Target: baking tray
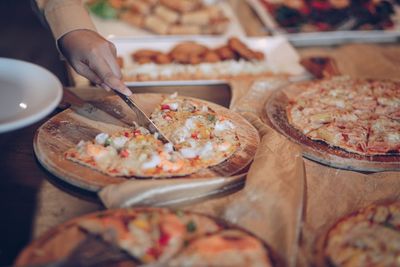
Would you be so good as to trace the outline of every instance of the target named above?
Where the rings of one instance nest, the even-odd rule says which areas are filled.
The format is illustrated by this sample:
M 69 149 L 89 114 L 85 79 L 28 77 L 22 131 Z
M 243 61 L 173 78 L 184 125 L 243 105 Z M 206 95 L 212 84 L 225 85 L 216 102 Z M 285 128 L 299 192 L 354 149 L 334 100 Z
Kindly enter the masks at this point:
M 141 28 L 135 27 L 117 19 L 103 19 L 99 17 L 92 13 L 89 13 L 96 28 L 100 34 L 107 38 L 118 37 L 130 37 L 134 36 L 139 37 L 160 36 L 156 34 Z M 246 36 L 242 26 L 231 5 L 226 1 L 219 1 L 217 4 L 223 11 L 227 17 L 230 21 L 228 28 L 225 33 L 219 36 L 229 36 L 233 35 L 242 36 Z
M 376 43 L 387 43 L 400 41 L 400 7 L 395 7 L 396 11 L 395 20 L 399 20 L 395 24 L 394 29 L 386 30 L 356 31 L 336 31 L 318 32 L 296 33 L 288 33 L 278 25 L 271 14 L 270 14 L 259 0 L 247 0 L 248 3 L 257 14 L 265 26 L 272 32 L 274 36 L 285 36 L 294 46 L 310 46 L 334 45 L 351 42 Z
M 299 64 L 300 58 L 297 52 L 285 37 L 248 37 L 239 39 L 249 47 L 255 50 L 262 51 L 266 56 L 266 61 L 273 73 L 281 74 L 284 73 L 296 76 L 305 74 L 304 68 Z M 211 48 L 220 46 L 227 43 L 228 37 L 220 37 L 198 36 L 182 37 L 165 36 L 161 37 L 144 37 L 140 38 L 124 37 L 116 37 L 108 39 L 116 46 L 118 55 L 124 59 L 124 69 L 132 68 L 135 65 L 130 55 L 135 51 L 141 49 L 151 49 L 166 52 L 179 43 L 186 41 L 193 41 L 207 46 Z M 216 84 L 227 81 L 223 80 L 214 80 L 202 80 L 184 81 L 180 80 L 172 81 L 163 81 L 141 82 L 126 82 L 127 86 L 144 85 L 157 85 L 161 84 L 165 85 L 182 84 L 190 85 L 201 84 Z

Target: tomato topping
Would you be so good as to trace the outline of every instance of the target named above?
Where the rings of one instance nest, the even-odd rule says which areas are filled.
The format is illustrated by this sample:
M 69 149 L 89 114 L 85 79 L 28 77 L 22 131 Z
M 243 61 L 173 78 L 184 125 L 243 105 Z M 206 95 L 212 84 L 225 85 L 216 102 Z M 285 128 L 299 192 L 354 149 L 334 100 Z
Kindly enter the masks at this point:
M 191 134 L 191 137 L 194 139 L 198 139 L 198 132 L 195 132 Z
M 153 247 L 149 248 L 146 252 L 146 254 L 153 256 L 155 258 L 157 258 L 159 255 L 160 254 L 157 248 Z
M 141 131 L 140 130 L 136 130 L 133 132 L 134 136 L 138 136 L 141 135 Z
M 129 151 L 125 149 L 120 151 L 120 156 L 124 158 L 128 157 L 129 155 Z
M 170 108 L 171 107 L 167 104 L 163 104 L 162 106 L 161 104 L 161 110 L 169 110 Z
M 129 132 L 124 132 L 124 136 L 128 138 L 130 136 Z
M 159 239 L 159 241 L 158 241 L 161 246 L 164 246 L 168 244 L 170 239 L 171 238 L 169 234 L 163 233 L 162 233 Z

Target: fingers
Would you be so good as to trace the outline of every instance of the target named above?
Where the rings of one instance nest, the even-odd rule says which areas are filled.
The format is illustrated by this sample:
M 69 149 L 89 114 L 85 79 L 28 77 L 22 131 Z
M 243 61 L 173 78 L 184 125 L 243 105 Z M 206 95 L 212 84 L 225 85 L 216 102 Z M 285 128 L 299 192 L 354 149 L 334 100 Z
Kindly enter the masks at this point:
M 103 83 L 109 87 L 118 91 L 128 96 L 132 94 L 132 93 L 125 85 L 121 80 L 120 77 L 117 77 L 114 72 L 105 58 L 101 57 L 96 57 L 89 60 L 89 68 L 93 70 L 97 75 L 99 77 L 101 77 Z M 120 75 L 120 70 L 119 73 Z
M 102 79 L 94 72 L 85 64 L 81 62 L 76 62 L 78 63 L 73 63 L 71 64 L 77 72 L 78 73 L 83 76 L 87 78 L 91 81 L 96 84 L 100 84 L 102 83 Z

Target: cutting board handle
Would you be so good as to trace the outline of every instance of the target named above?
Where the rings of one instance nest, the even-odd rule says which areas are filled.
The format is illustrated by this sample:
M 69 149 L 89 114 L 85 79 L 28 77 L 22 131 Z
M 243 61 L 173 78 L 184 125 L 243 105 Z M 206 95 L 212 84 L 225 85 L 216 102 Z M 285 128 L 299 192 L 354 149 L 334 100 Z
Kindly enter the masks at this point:
M 300 63 L 315 77 L 319 79 L 342 75 L 339 70 L 336 60 L 331 57 L 325 57 L 319 56 L 321 57 L 308 57 L 301 59 Z

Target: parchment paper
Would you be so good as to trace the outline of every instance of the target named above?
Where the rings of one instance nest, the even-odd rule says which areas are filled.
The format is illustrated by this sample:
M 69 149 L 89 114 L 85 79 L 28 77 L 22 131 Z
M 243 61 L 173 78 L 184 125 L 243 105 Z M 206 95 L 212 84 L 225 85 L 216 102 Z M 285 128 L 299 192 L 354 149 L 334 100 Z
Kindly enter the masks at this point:
M 299 147 L 286 139 L 261 121 L 258 116 L 261 112 L 263 102 L 272 90 L 287 83 L 287 81 L 280 78 L 270 78 L 255 82 L 247 93 L 232 107 L 236 112 L 241 112 L 244 117 L 257 128 L 262 139 L 253 162 L 248 172 L 245 186 L 241 191 L 225 197 L 201 202 L 197 201 L 198 204 L 184 206 L 181 208 L 196 211 L 219 217 L 243 227 L 253 232 L 267 242 L 277 254 L 285 265 L 293 266 L 296 260 L 297 244 L 299 234 L 301 214 L 303 205 L 304 173 L 303 161 Z M 167 204 L 171 198 L 179 198 L 174 195 L 177 184 L 166 184 L 162 191 L 171 190 L 170 194 L 161 194 L 160 190 L 138 190 L 134 187 L 128 188 L 129 185 L 127 181 L 125 184 L 109 186 L 101 191 L 100 196 L 106 207 L 131 206 L 139 206 L 148 205 L 147 201 L 142 201 L 141 197 L 143 193 L 152 194 L 152 205 L 161 206 L 177 206 Z M 185 196 L 185 191 L 179 191 L 180 197 Z M 186 195 L 194 194 L 188 189 Z
M 305 207 L 303 217 L 303 223 L 299 257 L 299 266 L 309 266 L 313 263 L 316 263 L 316 258 L 319 254 L 326 232 L 337 220 L 346 215 L 370 204 L 385 201 L 400 200 L 400 172 L 384 172 L 368 174 L 342 170 L 326 167 L 311 161 L 305 159 L 306 175 Z

